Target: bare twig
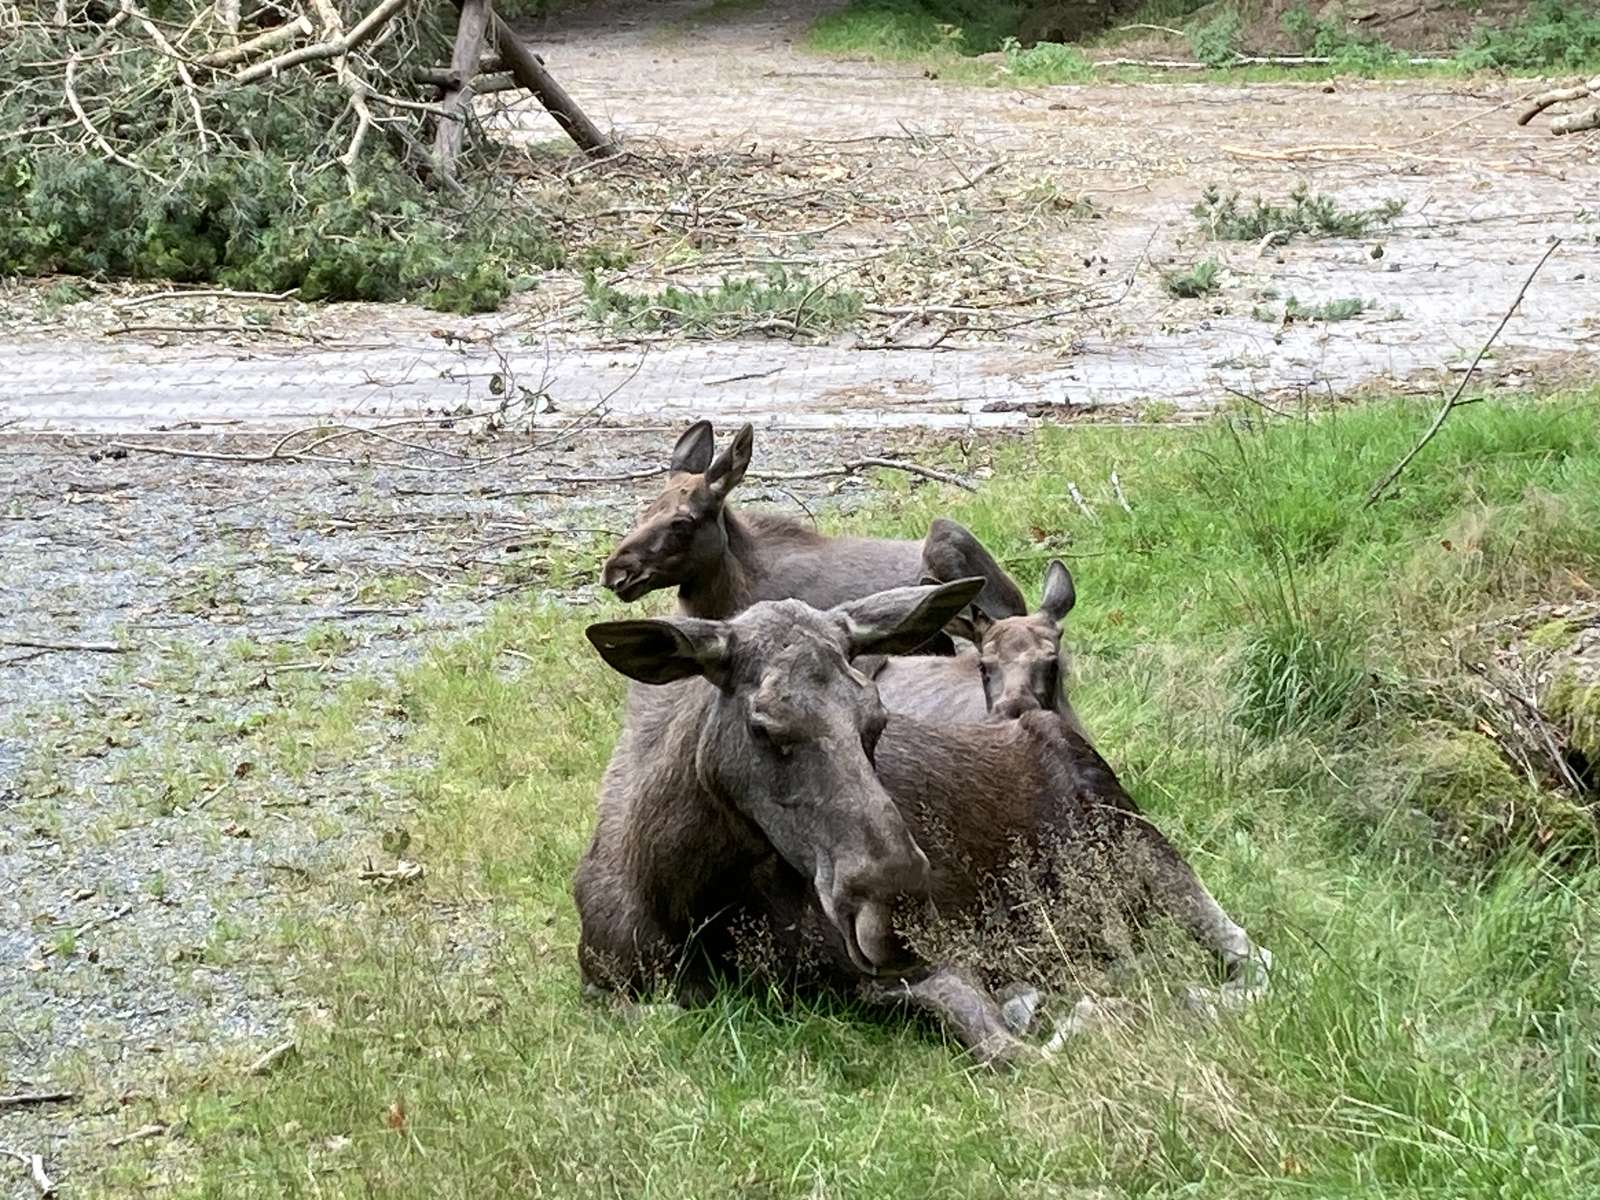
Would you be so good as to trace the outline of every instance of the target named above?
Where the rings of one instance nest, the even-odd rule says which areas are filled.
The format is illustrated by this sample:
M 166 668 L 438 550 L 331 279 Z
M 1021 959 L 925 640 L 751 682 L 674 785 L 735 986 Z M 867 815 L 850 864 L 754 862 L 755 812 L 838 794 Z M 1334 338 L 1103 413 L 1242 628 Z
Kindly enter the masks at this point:
M 188 98 L 196 127 L 201 154 L 206 151 L 208 134 L 196 86 L 184 56 L 177 51 L 150 18 L 132 4 L 130 0 L 122 0 L 123 10 L 132 14 L 163 55 L 172 61 Z
M 1066 485 L 1069 496 L 1085 517 L 1091 521 L 1098 520 L 1092 509 L 1088 504 L 1074 481 L 1069 480 Z
M 11 647 L 49 651 L 107 653 L 125 653 L 129 647 L 109 642 L 90 642 L 46 640 L 21 637 L 10 637 L 0 636 L 0 645 Z
M 118 1148 L 124 1145 L 139 1141 L 147 1140 L 163 1136 L 168 1132 L 168 1126 L 161 1124 L 148 1124 L 128 1133 L 109 1140 L 105 1145 L 109 1148 Z
M 31 1182 L 40 1197 L 48 1197 L 54 1195 L 55 1185 L 46 1172 L 43 1159 L 41 1155 L 16 1151 L 5 1147 L 0 1147 L 0 1153 L 16 1160 L 28 1168 Z
M 59 1090 L 18 1093 L 0 1095 L 0 1110 L 72 1101 L 78 1096 L 75 1092 Z
M 1133 516 L 1133 511 L 1124 493 L 1117 470 L 1113 469 L 1110 474 L 1109 478 L 1115 497 L 1122 508 L 1128 515 Z
M 953 474 L 906 461 L 873 457 L 851 459 L 838 465 L 803 472 L 787 473 L 750 473 L 749 478 L 764 482 L 788 482 L 854 475 L 869 469 L 886 469 L 902 471 L 961 488 L 974 493 L 978 490 L 972 483 Z
M 783 367 L 775 367 L 764 371 L 748 372 L 717 378 L 701 380 L 702 386 L 717 386 L 737 382 L 766 378 L 770 377 L 782 371 Z
M 247 1067 L 246 1074 L 253 1076 L 259 1076 L 267 1074 L 294 1054 L 297 1047 L 295 1041 L 289 1040 L 270 1048 Z
M 1510 306 L 1500 320 L 1494 331 L 1480 348 L 1453 393 L 1437 413 L 1429 428 L 1415 446 L 1369 490 L 1363 507 L 1369 507 L 1381 497 L 1440 430 L 1451 412 L 1463 403 L 1460 398 L 1482 359 L 1497 339 L 1519 307 L 1530 286 L 1550 258 L 1561 245 L 1563 241 L 1558 238 L 1553 241 L 1525 279 Z

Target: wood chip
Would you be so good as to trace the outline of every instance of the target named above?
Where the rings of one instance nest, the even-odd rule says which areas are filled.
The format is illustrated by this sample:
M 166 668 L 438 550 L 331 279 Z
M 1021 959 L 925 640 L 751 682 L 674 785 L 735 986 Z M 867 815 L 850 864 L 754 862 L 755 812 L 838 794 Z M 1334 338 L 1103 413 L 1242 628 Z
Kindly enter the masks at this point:
M 425 871 L 421 864 L 402 859 L 393 867 L 386 870 L 375 869 L 369 861 L 367 868 L 361 872 L 360 879 L 371 881 L 392 885 L 414 882 L 424 877 Z

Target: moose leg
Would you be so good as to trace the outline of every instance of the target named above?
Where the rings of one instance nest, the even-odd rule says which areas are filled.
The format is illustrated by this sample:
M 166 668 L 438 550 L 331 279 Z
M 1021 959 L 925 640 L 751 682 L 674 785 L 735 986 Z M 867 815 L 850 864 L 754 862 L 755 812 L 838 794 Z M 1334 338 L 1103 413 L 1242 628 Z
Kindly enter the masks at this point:
M 1253 943 L 1243 928 L 1230 918 L 1189 865 L 1160 833 L 1149 825 L 1140 826 L 1139 835 L 1144 844 L 1141 857 L 1147 887 L 1158 908 L 1167 913 L 1216 956 L 1226 978 L 1219 998 L 1225 1006 L 1238 1007 L 1258 997 L 1267 991 L 1272 960 L 1271 952 Z
M 859 990 L 863 998 L 876 1003 L 907 1004 L 932 1015 L 980 1064 L 996 1068 L 1016 1067 L 1038 1059 L 1038 1052 L 1014 1036 L 999 1005 L 989 993 L 962 972 L 943 965 L 917 981 L 865 982 Z
M 1025 615 L 1028 611 L 1024 597 L 1005 571 L 976 537 L 962 525 L 946 518 L 937 518 L 931 523 L 923 544 L 923 577 L 939 583 L 980 576 L 987 580 L 973 605 L 991 619 Z

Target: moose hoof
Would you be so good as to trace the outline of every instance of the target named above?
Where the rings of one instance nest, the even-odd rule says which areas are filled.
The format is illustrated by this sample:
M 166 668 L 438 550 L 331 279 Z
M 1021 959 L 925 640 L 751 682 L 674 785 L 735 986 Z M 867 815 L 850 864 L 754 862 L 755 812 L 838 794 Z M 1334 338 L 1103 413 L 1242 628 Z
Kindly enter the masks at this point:
M 1225 983 L 1221 988 L 1190 984 L 1185 990 L 1184 999 L 1185 1006 L 1194 1014 L 1204 1020 L 1213 1021 L 1228 1013 L 1238 1012 L 1250 1006 L 1265 993 L 1265 986 L 1246 986 L 1240 981 Z
M 984 1039 L 972 1048 L 971 1053 L 976 1063 L 994 1070 L 1005 1072 L 1021 1069 L 1039 1062 L 1045 1057 L 1040 1050 L 1008 1034 L 997 1032 Z
M 1034 1026 L 1042 1000 L 1040 992 L 1029 984 L 1016 983 L 1002 990 L 999 995 L 1001 1017 L 1011 1033 L 1020 1037 L 1026 1036 Z
M 1047 1055 L 1054 1054 L 1064 1047 L 1067 1042 L 1092 1031 L 1130 1024 L 1138 1018 L 1141 1010 L 1135 1003 L 1124 998 L 1084 996 L 1077 1001 L 1069 1015 L 1055 1021 L 1053 1035 L 1043 1048 Z

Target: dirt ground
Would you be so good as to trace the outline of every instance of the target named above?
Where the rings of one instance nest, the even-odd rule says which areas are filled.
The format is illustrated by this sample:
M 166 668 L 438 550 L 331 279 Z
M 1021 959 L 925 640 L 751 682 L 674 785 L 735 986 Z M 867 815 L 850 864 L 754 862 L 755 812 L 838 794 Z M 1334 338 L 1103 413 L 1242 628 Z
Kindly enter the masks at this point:
M 591 115 L 618 132 L 628 153 L 598 166 L 570 156 L 553 121 L 529 101 L 483 107 L 492 127 L 541 151 L 518 187 L 570 249 L 569 266 L 543 275 L 501 314 L 467 319 L 393 306 L 243 302 L 115 288 L 65 307 L 50 285 L 0 285 L 0 315 L 11 335 L 0 349 L 0 426 L 74 432 L 203 421 L 286 428 L 326 415 L 378 420 L 421 411 L 504 368 L 616 387 L 610 410 L 629 421 L 699 410 L 788 425 L 1015 424 L 1054 405 L 1214 407 L 1241 392 L 1264 398 L 1353 393 L 1368 388 L 1433 391 L 1472 358 L 1551 239 L 1564 241 L 1487 363 L 1487 378 L 1515 385 L 1593 375 L 1600 352 L 1600 226 L 1595 222 L 1600 135 L 1560 139 L 1513 121 L 1526 80 L 1256 85 L 960 86 L 926 78 L 917 66 L 820 59 L 798 48 L 819 0 L 693 19 L 705 5 L 672 1 L 554 19 L 533 36 Z M 591 313 L 585 279 L 630 295 L 697 287 L 776 270 L 863 298 L 862 319 L 837 332 L 792 329 L 797 312 L 770 314 L 732 339 L 618 328 Z M 1207 186 L 1280 201 L 1299 183 L 1351 210 L 1403 203 L 1399 217 L 1358 239 L 1216 242 L 1191 210 Z M 1162 278 L 1210 259 L 1220 266 L 1219 290 L 1198 299 L 1174 299 Z M 1282 321 L 1290 297 L 1305 307 L 1346 299 L 1368 305 L 1356 319 Z
M 912 455 L 989 425 L 1024 426 L 1045 416 L 1138 420 L 1232 401 L 1398 387 L 1432 394 L 1473 356 L 1552 237 L 1565 239 L 1485 367 L 1485 380 L 1508 387 L 1595 376 L 1600 353 L 1600 137 L 1559 142 L 1511 122 L 1520 85 L 1498 83 L 958 88 L 904 66 L 818 60 L 797 48 L 817 0 L 688 22 L 704 5 L 673 2 L 551 21 L 536 36 L 552 67 L 630 153 L 599 167 L 551 150 L 523 186 L 577 250 L 629 252 L 598 275 L 624 292 L 699 284 L 776 265 L 861 291 L 868 307 L 857 328 L 815 339 L 779 329 L 716 340 L 605 329 L 585 311 L 581 265 L 552 273 L 500 315 L 462 319 L 391 306 L 310 306 L 107 287 L 65 306 L 49 284 L 0 284 L 0 891 L 0 1095 L 63 1089 L 70 1101 L 0 1107 L 0 1145 L 38 1154 L 68 1184 L 191 1072 L 239 1068 L 280 1039 L 299 1007 L 294 939 L 273 933 L 332 904 L 369 861 L 390 865 L 403 802 L 367 789 L 362 761 L 387 749 L 379 740 L 292 780 L 257 765 L 249 733 L 264 716 L 325 702 L 350 679 L 388 680 L 441 638 L 475 627 L 495 600 L 533 589 L 559 602 L 589 595 L 596 553 L 629 519 L 677 428 L 692 415 L 759 421 L 758 468 L 782 475 L 865 455 Z M 1358 241 L 1212 244 L 1189 211 L 1207 183 L 1280 198 L 1301 180 L 1351 206 L 1405 201 L 1395 225 Z M 860 497 L 858 479 L 753 482 L 747 501 L 813 508 Z M 1293 295 L 1307 304 L 1356 295 L 1377 305 L 1355 321 L 1278 323 L 1251 313 Z M 1168 296 L 1160 274 L 1209 257 L 1225 266 L 1222 291 L 1197 302 Z M 543 144 L 556 134 L 550 119 L 519 104 L 491 116 L 503 133 Z M 235 457 L 180 457 L 119 448 L 112 440 Z M 0 1194 L 32 1195 L 23 1172 L 6 1163 Z M 325 461 L 259 461 L 286 447 Z M 308 427 L 342 421 L 334 442 Z M 964 469 L 981 477 L 982 439 Z

